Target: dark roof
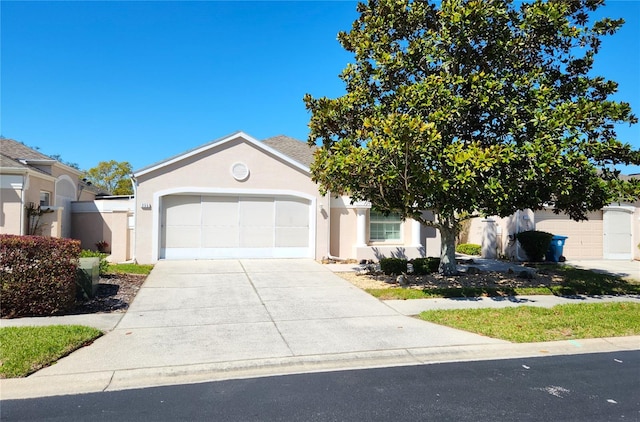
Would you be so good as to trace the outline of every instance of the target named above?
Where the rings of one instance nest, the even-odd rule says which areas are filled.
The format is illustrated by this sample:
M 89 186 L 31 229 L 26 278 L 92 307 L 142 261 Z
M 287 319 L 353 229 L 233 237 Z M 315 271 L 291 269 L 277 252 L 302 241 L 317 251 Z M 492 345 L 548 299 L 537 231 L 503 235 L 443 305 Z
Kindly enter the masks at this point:
M 314 160 L 313 156 L 318 147 L 314 146 L 310 146 L 305 142 L 283 135 L 279 135 L 263 140 L 263 143 L 268 146 L 304 165 L 308 168 Z

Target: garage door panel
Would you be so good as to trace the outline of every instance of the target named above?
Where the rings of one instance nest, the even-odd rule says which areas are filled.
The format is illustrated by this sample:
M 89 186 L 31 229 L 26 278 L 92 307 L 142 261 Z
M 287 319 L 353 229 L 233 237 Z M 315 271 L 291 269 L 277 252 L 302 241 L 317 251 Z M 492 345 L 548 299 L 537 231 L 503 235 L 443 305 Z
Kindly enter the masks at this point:
M 240 226 L 259 227 L 274 227 L 274 207 L 272 198 L 242 198 L 240 204 L 240 214 L 239 216 Z
M 195 196 L 180 195 L 174 197 L 170 196 L 165 198 L 163 201 L 165 212 L 165 221 L 169 224 L 176 226 L 200 225 L 201 217 L 200 196 Z
M 308 201 L 289 199 L 285 200 L 279 199 L 276 202 L 276 227 L 309 227 L 309 208 Z
M 240 228 L 240 248 L 272 248 L 274 245 L 274 231 L 273 227 L 260 227 L 244 226 Z
M 165 230 L 165 247 L 178 248 L 200 248 L 200 227 L 192 226 L 193 227 L 181 226 L 167 226 Z
M 230 227 L 238 227 L 238 210 L 239 206 L 237 197 L 210 197 L 204 196 L 202 199 L 202 225 L 205 226 Z
M 278 227 L 276 230 L 276 242 L 275 247 L 303 247 L 308 246 L 309 242 L 309 232 L 308 228 L 289 228 Z
M 239 231 L 238 227 L 206 227 L 202 226 L 202 248 L 235 248 L 239 247 Z

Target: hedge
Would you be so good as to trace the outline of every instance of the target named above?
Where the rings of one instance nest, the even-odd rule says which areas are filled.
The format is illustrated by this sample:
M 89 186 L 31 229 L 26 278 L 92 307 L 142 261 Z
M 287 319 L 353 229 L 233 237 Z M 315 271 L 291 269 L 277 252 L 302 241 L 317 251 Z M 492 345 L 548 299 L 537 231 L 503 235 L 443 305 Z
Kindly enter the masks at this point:
M 553 236 L 551 233 L 540 231 L 531 230 L 522 232 L 516 234 L 516 238 L 521 245 L 530 261 L 536 262 L 540 262 L 544 260 L 545 254 L 548 249 Z
M 440 262 L 440 258 L 434 257 L 427 257 L 425 258 L 416 258 L 410 261 L 401 258 L 384 258 L 380 259 L 380 268 L 383 273 L 387 275 L 399 275 L 407 272 L 407 264 L 410 262 L 413 267 L 413 274 L 418 275 L 423 275 L 438 272 Z
M 456 246 L 456 252 L 463 254 L 470 255 L 481 255 L 481 245 L 477 244 L 465 243 L 464 244 L 460 244 Z
M 75 305 L 77 264 L 80 253 L 80 242 L 76 240 L 34 236 L 0 235 L 0 275 L 1 279 L 0 314 L 4 317 L 37 316 L 55 315 L 71 310 Z
M 407 259 L 395 258 L 381 258 L 380 261 L 380 268 L 383 273 L 387 275 L 399 275 L 407 272 Z
M 427 257 L 425 258 L 416 258 L 411 261 L 414 271 L 413 273 L 416 275 L 424 275 L 432 273 L 437 273 L 439 268 L 440 262 L 440 257 Z

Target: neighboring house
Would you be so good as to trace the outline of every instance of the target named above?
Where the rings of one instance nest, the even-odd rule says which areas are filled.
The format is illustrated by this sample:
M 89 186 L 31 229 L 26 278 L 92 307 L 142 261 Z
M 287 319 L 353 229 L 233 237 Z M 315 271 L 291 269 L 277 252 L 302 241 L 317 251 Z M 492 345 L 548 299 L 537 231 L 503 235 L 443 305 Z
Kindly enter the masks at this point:
M 473 219 L 470 227 L 469 242 L 483 245 L 483 256 L 489 257 L 500 256 L 515 260 L 525 260 L 526 256 L 514 240 L 514 234 L 525 230 L 539 230 L 562 236 L 567 236 L 563 249 L 563 255 L 569 260 L 594 259 L 622 259 L 627 260 L 640 259 L 640 201 L 632 204 L 627 203 L 613 204 L 602 209 L 588 214 L 588 220 L 579 222 L 572 220 L 564 213 L 555 214 L 552 207 L 534 212 L 530 210 L 521 211 L 507 218 L 492 217 L 485 219 Z
M 81 180 L 82 172 L 49 157 L 12 139 L 0 138 L 0 233 L 21 235 L 34 234 L 57 237 L 72 237 L 71 216 L 71 202 L 81 200 L 94 200 L 97 191 Z M 28 216 L 27 208 L 36 209 L 49 210 L 39 218 Z
M 242 132 L 238 132 L 136 171 L 134 259 L 141 263 L 153 263 L 159 259 L 206 258 L 310 258 L 337 257 L 347 259 L 375 259 L 385 256 L 415 257 L 440 254 L 440 239 L 436 232 L 411 220 L 403 221 L 396 217 L 379 215 L 366 203 L 351 204 L 348 198 L 335 198 L 319 195 L 318 187 L 311 179 L 309 167 L 315 149 L 300 141 L 284 136 L 270 138 L 261 142 Z

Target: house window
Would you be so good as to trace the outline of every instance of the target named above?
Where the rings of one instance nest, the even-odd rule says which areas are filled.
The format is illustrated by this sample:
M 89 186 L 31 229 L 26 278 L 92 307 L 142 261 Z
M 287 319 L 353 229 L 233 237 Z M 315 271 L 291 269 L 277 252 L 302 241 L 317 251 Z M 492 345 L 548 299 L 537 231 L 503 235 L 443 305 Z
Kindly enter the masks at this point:
M 49 192 L 41 191 L 40 194 L 40 205 L 41 207 L 50 205 L 50 194 Z
M 386 215 L 372 209 L 370 212 L 370 241 L 397 241 L 401 240 L 401 219 L 399 215 L 393 213 Z

